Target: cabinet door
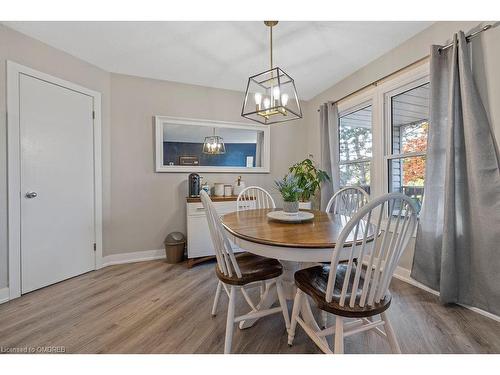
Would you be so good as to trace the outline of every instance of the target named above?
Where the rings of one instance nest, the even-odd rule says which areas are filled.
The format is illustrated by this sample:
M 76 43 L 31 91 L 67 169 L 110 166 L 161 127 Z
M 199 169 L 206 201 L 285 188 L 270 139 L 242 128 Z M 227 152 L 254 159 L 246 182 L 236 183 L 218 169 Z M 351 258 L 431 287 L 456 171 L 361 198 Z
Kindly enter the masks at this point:
M 210 235 L 207 219 L 203 214 L 198 216 L 188 216 L 187 220 L 188 234 L 187 242 L 188 258 L 192 258 L 215 255 L 213 246 Z

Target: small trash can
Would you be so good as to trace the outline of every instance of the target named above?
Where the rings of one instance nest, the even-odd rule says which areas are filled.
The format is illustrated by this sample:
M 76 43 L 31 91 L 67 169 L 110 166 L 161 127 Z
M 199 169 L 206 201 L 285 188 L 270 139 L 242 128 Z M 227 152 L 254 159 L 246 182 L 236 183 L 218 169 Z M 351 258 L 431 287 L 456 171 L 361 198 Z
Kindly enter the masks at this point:
M 183 259 L 186 241 L 184 234 L 180 232 L 171 232 L 166 238 L 164 242 L 165 246 L 167 263 L 180 263 Z

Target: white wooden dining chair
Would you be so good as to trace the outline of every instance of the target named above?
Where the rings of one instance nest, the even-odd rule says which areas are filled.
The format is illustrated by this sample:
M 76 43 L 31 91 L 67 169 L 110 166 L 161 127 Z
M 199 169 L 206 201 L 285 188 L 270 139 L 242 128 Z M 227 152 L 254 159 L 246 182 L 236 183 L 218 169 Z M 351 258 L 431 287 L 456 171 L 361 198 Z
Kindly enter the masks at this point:
M 347 186 L 337 191 L 330 199 L 325 210 L 328 213 L 341 214 L 350 217 L 354 214 L 369 201 L 369 195 L 365 190 L 357 186 Z M 322 327 L 326 329 L 327 323 L 328 313 L 324 311 L 321 312 Z
M 237 211 L 245 210 L 250 208 L 261 209 L 265 209 L 276 208 L 274 200 L 268 191 L 258 186 L 249 186 L 242 190 L 238 196 L 236 203 Z
M 249 186 L 240 192 L 237 198 L 236 205 L 236 210 L 241 211 L 256 208 L 276 208 L 275 203 L 271 195 L 264 189 L 260 187 L 256 186 Z M 222 287 L 221 281 L 219 281 L 217 287 L 216 293 L 214 298 L 212 310 L 212 316 L 216 315 L 217 308 L 220 297 L 220 291 Z M 264 281 L 259 285 L 260 289 L 260 296 L 262 297 L 265 291 L 265 283 Z
M 343 214 L 347 216 L 351 216 L 355 213 L 369 201 L 369 196 L 366 191 L 359 187 L 355 186 L 349 186 L 341 189 L 334 194 L 331 198 L 328 203 L 325 211 L 329 213 Z
M 237 211 L 241 211 L 251 209 L 275 209 L 276 207 L 274 200 L 268 191 L 261 187 L 257 186 L 250 186 L 243 189 L 240 193 L 237 198 L 236 205 Z M 262 282 L 260 286 L 260 294 L 262 298 L 265 289 L 265 282 Z
M 297 322 L 324 353 L 333 353 L 325 337 L 334 334 L 334 353 L 344 353 L 344 337 L 373 329 L 378 334 L 388 339 L 391 348 L 394 353 L 402 353 L 386 312 L 391 302 L 391 295 L 388 288 L 399 260 L 416 228 L 417 222 L 416 208 L 410 198 L 400 193 L 390 193 L 375 199 L 368 203 L 355 214 L 341 232 L 329 265 L 320 265 L 298 271 L 294 275 L 297 291 L 293 308 L 291 325 L 288 338 L 289 346 L 293 343 Z M 315 322 L 308 325 L 301 318 L 301 312 L 310 308 L 309 296 L 319 309 L 335 315 L 335 324 L 321 330 Z M 348 249 L 348 263 L 341 262 L 340 255 Z M 388 214 L 386 221 L 381 220 Z M 380 320 L 373 319 L 379 315 Z
M 224 353 L 230 353 L 233 334 L 234 324 L 244 320 L 257 318 L 281 312 L 285 321 L 285 326 L 288 331 L 290 324 L 287 306 L 283 291 L 281 278 L 283 271 L 282 265 L 278 260 L 263 257 L 245 252 L 235 257 L 231 244 L 226 235 L 220 218 L 210 198 L 206 192 L 202 191 L 200 195 L 205 210 L 217 261 L 216 274 L 220 283 L 215 294 L 220 294 L 223 288 L 229 297 L 226 326 Z M 247 292 L 247 288 L 253 285 L 259 286 L 262 281 L 266 281 L 266 288 L 265 295 L 270 292 L 270 288 L 275 285 L 281 307 L 263 309 L 259 304 L 255 304 Z M 240 291 L 251 309 L 249 313 L 235 317 L 236 291 Z

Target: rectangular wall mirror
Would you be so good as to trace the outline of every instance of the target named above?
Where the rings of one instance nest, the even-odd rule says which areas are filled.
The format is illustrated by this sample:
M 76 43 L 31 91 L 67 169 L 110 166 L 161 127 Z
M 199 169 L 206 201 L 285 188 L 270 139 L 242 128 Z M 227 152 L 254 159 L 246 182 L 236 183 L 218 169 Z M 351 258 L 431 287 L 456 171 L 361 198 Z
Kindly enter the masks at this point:
M 168 116 L 155 116 L 155 127 L 156 149 L 155 160 L 157 172 L 209 172 L 250 173 L 270 173 L 270 131 L 269 126 L 253 124 L 167 117 Z

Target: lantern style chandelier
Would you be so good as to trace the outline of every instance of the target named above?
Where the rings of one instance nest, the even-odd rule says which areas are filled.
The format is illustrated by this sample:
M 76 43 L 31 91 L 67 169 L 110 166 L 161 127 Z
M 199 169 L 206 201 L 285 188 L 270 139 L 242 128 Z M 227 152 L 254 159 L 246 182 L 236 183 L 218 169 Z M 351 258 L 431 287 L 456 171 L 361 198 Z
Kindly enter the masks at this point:
M 302 113 L 295 85 L 294 80 L 280 68 L 273 66 L 273 44 L 272 29 L 279 21 L 264 21 L 265 25 L 269 27 L 270 31 L 270 69 L 266 71 L 253 76 L 249 77 L 242 110 L 242 117 L 265 124 L 270 124 L 288 121 L 302 118 Z
M 225 154 L 225 145 L 222 137 L 218 136 L 216 136 L 215 129 L 214 127 L 213 129 L 213 134 L 214 135 L 205 137 L 203 147 L 203 153 L 206 154 L 214 155 Z

